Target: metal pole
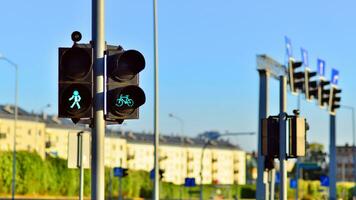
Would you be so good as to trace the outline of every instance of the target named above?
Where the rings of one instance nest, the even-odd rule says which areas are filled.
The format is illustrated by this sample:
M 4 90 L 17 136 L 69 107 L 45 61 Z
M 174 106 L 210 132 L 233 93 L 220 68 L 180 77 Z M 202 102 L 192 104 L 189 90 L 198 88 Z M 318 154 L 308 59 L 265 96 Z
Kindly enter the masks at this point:
M 200 165 L 200 200 L 203 200 L 203 163 L 204 153 L 206 148 L 209 144 L 210 140 L 208 140 L 204 145 L 202 149 L 201 159 L 200 162 L 201 162 Z
M 104 200 L 105 196 L 105 184 L 104 180 L 105 176 L 104 159 L 104 142 L 105 132 L 104 109 L 104 53 L 105 49 L 104 12 L 104 0 L 92 0 L 92 39 L 94 50 L 94 63 L 93 67 L 94 73 L 94 110 L 93 108 L 94 115 L 94 119 L 92 133 L 92 157 L 91 188 L 92 186 L 91 195 L 91 199 L 100 200 Z
M 286 114 L 287 92 L 287 78 L 284 76 L 280 76 L 280 112 L 279 117 L 280 139 L 279 143 L 280 147 L 279 151 L 280 171 L 280 177 L 281 175 L 280 184 L 280 200 L 287 200 L 287 181 L 286 160 L 286 126 L 287 118 Z
M 117 199 L 122 200 L 122 179 L 120 175 L 119 178 L 119 198 Z
M 270 171 L 271 175 L 270 188 L 270 200 L 274 200 L 275 192 L 275 178 L 276 174 L 275 176 L 276 171 L 275 169 L 271 169 Z
M 15 199 L 16 181 L 16 143 L 17 129 L 18 111 L 18 68 L 16 64 L 14 65 L 15 67 L 15 103 L 14 126 L 14 133 L 13 142 L 14 140 L 13 147 L 13 170 L 12 187 L 12 198 L 13 200 Z
M 355 110 L 353 106 L 352 109 L 352 123 L 353 139 L 352 151 L 353 153 L 353 162 L 354 166 L 353 170 L 354 178 L 353 197 L 354 198 L 356 198 L 356 145 L 355 147 L 356 143 L 356 139 L 355 126 Z
M 12 200 L 16 199 L 15 198 L 16 184 L 16 143 L 17 129 L 18 111 L 18 65 L 9 59 L 5 57 L 0 54 L 0 59 L 4 60 L 14 67 L 15 69 L 15 103 L 14 122 L 14 126 L 13 145 L 13 154 L 12 173 Z
M 297 156 L 296 165 L 296 188 L 295 199 L 298 200 L 299 196 L 298 198 L 299 194 L 299 164 L 300 160 Z M 301 99 L 300 95 L 298 95 L 297 108 L 300 112 Z
M 331 200 L 336 200 L 337 195 L 336 194 L 336 116 L 332 115 L 330 115 L 330 140 L 329 151 L 330 155 L 329 162 L 329 181 L 330 179 L 329 198 Z
M 264 170 L 264 157 L 262 154 L 262 140 L 261 138 L 262 132 L 260 120 L 267 117 L 268 109 L 268 92 L 269 84 L 268 80 L 269 74 L 264 70 L 259 70 L 259 76 L 260 80 L 259 87 L 259 107 L 258 128 L 258 148 L 257 146 L 258 152 L 257 150 L 258 166 L 257 186 L 256 195 L 256 199 L 260 200 L 264 200 L 265 198 L 265 193 L 264 176 L 265 171 Z
M 155 200 L 159 200 L 159 93 L 158 66 L 158 27 L 157 4 L 157 0 L 153 0 L 153 6 L 154 12 L 153 12 L 154 38 L 154 91 L 154 175 L 155 173 L 154 180 L 154 192 L 153 199 Z
M 79 161 L 80 175 L 80 183 L 79 196 L 79 200 L 83 200 L 84 184 L 84 175 L 83 158 L 83 131 L 79 131 L 81 132 L 78 132 L 78 145 Z

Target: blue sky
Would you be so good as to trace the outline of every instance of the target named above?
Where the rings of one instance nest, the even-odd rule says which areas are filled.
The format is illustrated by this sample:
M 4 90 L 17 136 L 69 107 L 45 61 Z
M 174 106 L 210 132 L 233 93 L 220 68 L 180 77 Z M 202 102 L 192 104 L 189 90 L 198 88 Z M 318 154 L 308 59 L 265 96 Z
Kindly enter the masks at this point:
M 179 122 L 167 116 L 171 112 L 185 120 L 185 134 L 192 136 L 207 130 L 229 131 L 233 132 L 246 131 L 257 131 L 258 97 L 258 74 L 256 70 L 256 55 L 264 53 L 283 63 L 285 59 L 284 36 L 291 38 L 295 57 L 300 59 L 300 46 L 308 50 L 310 67 L 315 70 L 317 57 L 326 60 L 328 79 L 332 67 L 340 70 L 339 86 L 343 89 L 342 104 L 356 106 L 356 85 L 353 77 L 356 72 L 354 60 L 356 40 L 356 28 L 353 21 L 356 17 L 354 10 L 356 2 L 350 0 L 346 1 L 316 0 L 285 1 L 279 0 L 270 1 L 200 0 L 193 1 L 183 0 L 158 1 L 159 23 L 160 110 L 160 126 L 163 134 L 179 133 Z M 91 1 L 77 0 L 46 1 L 42 0 L 28 1 L 13 0 L 0 2 L 0 52 L 19 64 L 20 82 L 19 105 L 28 110 L 38 112 L 49 102 L 53 106 L 46 110 L 53 115 L 57 113 L 58 46 L 71 46 L 70 33 L 75 30 L 82 32 L 84 42 L 91 40 Z M 147 101 L 141 110 L 141 119 L 127 122 L 124 128 L 130 130 L 151 132 L 153 128 L 153 40 L 152 1 L 134 0 L 106 0 L 106 39 L 109 44 L 121 45 L 126 49 L 136 49 L 142 52 L 146 59 L 146 68 L 141 74 L 141 86 L 145 90 Z M 313 103 L 306 102 L 302 97 L 301 113 L 308 118 L 311 128 L 307 140 L 321 142 L 328 146 L 328 114 Z M 0 104 L 12 103 L 14 99 L 14 71 L 5 61 L 0 61 L 1 77 L 0 89 L 1 93 Z M 351 113 L 347 110 L 339 110 L 337 122 L 338 126 L 337 144 L 351 143 Z M 278 114 L 278 82 L 271 79 L 270 92 L 270 115 Z M 234 139 L 246 150 L 256 149 L 257 136 L 242 136 Z M 296 97 L 288 94 L 288 111 L 291 112 L 296 106 Z

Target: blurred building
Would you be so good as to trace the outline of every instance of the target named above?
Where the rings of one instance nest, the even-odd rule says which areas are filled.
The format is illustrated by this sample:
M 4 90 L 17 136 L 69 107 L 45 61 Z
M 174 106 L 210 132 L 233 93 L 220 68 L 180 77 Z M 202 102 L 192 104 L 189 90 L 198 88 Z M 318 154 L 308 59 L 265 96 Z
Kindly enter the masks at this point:
M 164 170 L 163 181 L 178 184 L 183 184 L 186 177 L 195 178 L 198 185 L 201 181 L 200 172 L 202 169 L 202 182 L 205 184 L 246 184 L 246 156 L 245 152 L 235 145 L 226 140 L 217 140 L 209 143 L 203 151 L 203 146 L 209 141 L 202 137 L 193 138 L 173 136 L 160 136 L 159 160 L 161 169 Z M 90 132 L 86 125 L 74 125 L 69 119 L 59 119 L 53 116 L 37 115 L 25 111 L 19 108 L 19 114 L 17 126 L 16 142 L 18 151 L 22 150 L 36 152 L 43 158 L 50 156 L 68 159 L 68 135 L 73 132 L 76 133 L 80 131 Z M 107 130 L 105 140 L 105 165 L 109 167 L 124 167 L 133 170 L 138 170 L 151 171 L 153 168 L 153 158 L 154 154 L 153 143 L 153 134 L 126 132 L 119 130 Z M 12 151 L 13 147 L 14 111 L 13 106 L 0 106 L 0 151 Z
M 24 151 L 37 152 L 43 159 L 45 156 L 45 124 L 40 121 L 38 117 L 27 112 L 19 107 L 18 112 L 18 117 L 16 133 L 16 151 Z M 6 105 L 0 105 L 0 151 L 12 151 L 14 142 L 14 106 Z
M 336 149 L 337 172 L 337 181 L 343 181 L 352 182 L 355 180 L 354 173 L 354 164 L 353 155 L 356 154 L 356 147 L 350 146 L 347 144 L 344 146 L 337 146 Z

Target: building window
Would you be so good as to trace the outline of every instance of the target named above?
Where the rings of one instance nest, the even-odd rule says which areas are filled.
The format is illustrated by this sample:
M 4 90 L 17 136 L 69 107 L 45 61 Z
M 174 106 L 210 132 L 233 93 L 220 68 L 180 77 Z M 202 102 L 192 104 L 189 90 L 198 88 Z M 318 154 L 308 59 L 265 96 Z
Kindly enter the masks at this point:
M 6 139 L 6 135 L 7 137 L 6 133 L 0 133 L 0 139 Z
M 41 134 L 41 130 L 38 131 L 38 136 L 41 136 L 42 132 Z
M 28 135 L 31 136 L 31 130 L 28 130 Z

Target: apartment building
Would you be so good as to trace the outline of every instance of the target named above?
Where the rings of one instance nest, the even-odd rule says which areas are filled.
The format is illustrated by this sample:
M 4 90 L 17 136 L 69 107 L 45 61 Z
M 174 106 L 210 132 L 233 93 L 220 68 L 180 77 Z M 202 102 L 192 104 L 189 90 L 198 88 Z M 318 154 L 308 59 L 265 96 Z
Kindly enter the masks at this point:
M 160 167 L 164 172 L 163 181 L 178 184 L 183 184 L 186 177 L 195 178 L 197 183 L 209 184 L 213 183 L 218 184 L 232 184 L 234 183 L 245 184 L 246 176 L 246 154 L 237 146 L 232 144 L 226 140 L 220 140 L 207 143 L 208 141 L 202 137 L 193 138 L 173 136 L 160 136 L 160 142 L 159 157 Z M 68 137 L 70 133 L 75 133 L 82 131 L 90 133 L 90 129 L 84 125 L 74 125 L 69 119 L 59 119 L 53 116 L 37 115 L 19 109 L 19 115 L 17 124 L 16 143 L 17 150 L 36 151 L 43 159 L 47 155 L 67 159 L 68 157 Z M 148 172 L 153 169 L 153 158 L 154 154 L 153 143 L 153 134 L 126 132 L 119 130 L 107 130 L 105 140 L 105 165 L 109 167 L 124 167 L 133 170 L 143 170 Z M 10 106 L 0 106 L 0 151 L 13 151 L 14 120 L 13 115 L 14 109 Z
M 355 179 L 355 174 L 354 169 L 355 171 L 354 160 L 355 158 L 352 156 L 356 156 L 356 147 L 351 146 L 347 144 L 344 146 L 337 146 L 336 149 L 336 155 L 337 169 L 336 174 L 337 172 L 337 181 L 344 181 L 353 182 Z

